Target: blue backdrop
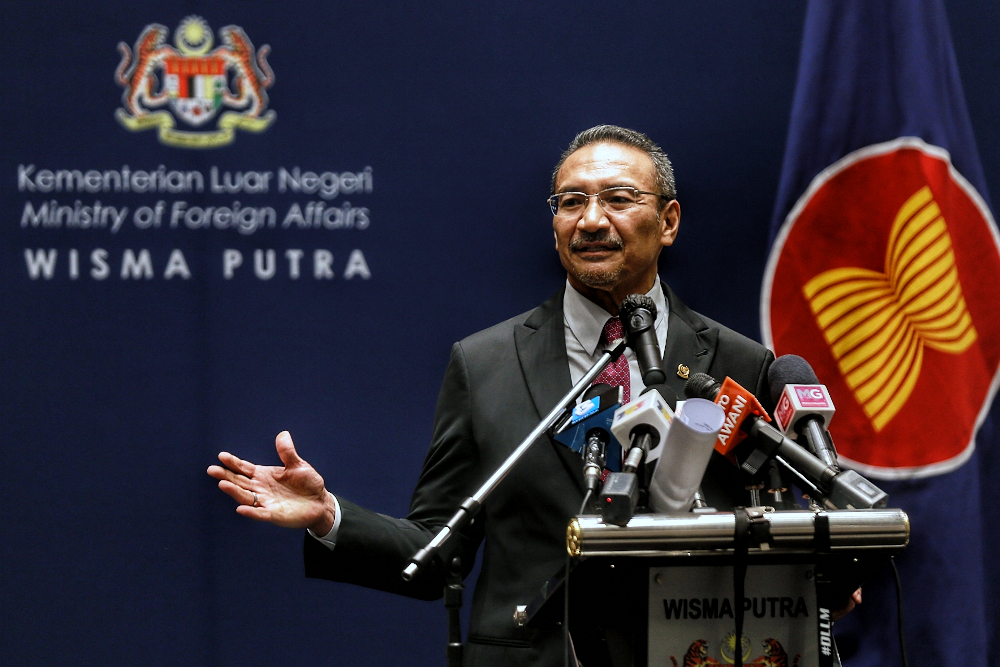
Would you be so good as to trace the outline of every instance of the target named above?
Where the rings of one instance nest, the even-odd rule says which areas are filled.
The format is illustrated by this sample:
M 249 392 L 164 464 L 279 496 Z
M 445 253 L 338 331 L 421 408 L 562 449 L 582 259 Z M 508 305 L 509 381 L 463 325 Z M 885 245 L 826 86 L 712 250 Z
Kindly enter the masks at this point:
M 302 577 L 301 534 L 241 520 L 204 471 L 222 448 L 255 462 L 276 462 L 272 437 L 284 428 L 336 493 L 387 514 L 403 515 L 428 442 L 437 390 L 452 341 L 536 305 L 563 284 L 545 202 L 551 167 L 576 131 L 603 122 L 641 129 L 663 145 L 675 163 L 683 215 L 678 243 L 661 259 L 661 275 L 695 309 L 757 339 L 758 301 L 796 80 L 806 7 L 798 2 L 577 3 L 555 8 L 519 2 L 469 4 L 189 2 L 4 3 L 0 112 L 5 128 L 0 156 L 0 353 L 3 496 L 0 518 L 0 664 L 111 665 L 442 664 L 446 625 L 440 603 L 424 603 Z M 192 28 L 182 49 L 174 40 L 184 19 L 199 15 L 219 48 L 224 26 L 239 26 L 274 71 L 266 105 L 275 115 L 263 132 L 237 126 L 231 144 L 197 149 L 161 142 L 158 127 L 132 130 L 115 117 L 124 102 L 115 71 L 148 25 L 163 24 L 173 55 L 208 60 Z M 998 6 L 985 0 L 945 3 L 988 190 L 1000 185 Z M 180 74 L 208 100 L 203 125 L 176 123 L 176 129 L 215 133 L 223 110 L 212 107 L 212 69 Z M 960 609 L 941 610 L 920 597 L 921 581 L 904 582 L 916 608 L 962 619 Z M 234 55 L 217 66 L 230 73 L 244 62 Z M 99 201 L 105 225 L 87 222 Z M 970 660 L 961 650 L 945 657 L 949 665 Z M 981 621 L 993 633 L 994 601 Z M 257 172 L 227 193 L 238 173 Z M 982 480 L 984 499 L 993 496 L 993 479 Z M 154 107 L 181 118 L 180 105 Z

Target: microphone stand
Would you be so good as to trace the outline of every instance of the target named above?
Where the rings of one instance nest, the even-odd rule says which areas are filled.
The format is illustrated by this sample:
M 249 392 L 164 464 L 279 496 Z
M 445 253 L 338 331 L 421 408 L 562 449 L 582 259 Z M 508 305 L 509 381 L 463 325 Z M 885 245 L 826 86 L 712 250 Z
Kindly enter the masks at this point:
M 508 457 L 494 473 L 474 494 L 463 501 L 456 512 L 427 545 L 416 552 L 402 574 L 404 581 L 411 581 L 421 569 L 433 560 L 450 536 L 457 533 L 477 515 L 484 501 L 542 435 L 558 422 L 565 412 L 592 383 L 609 364 L 618 359 L 627 347 L 626 339 L 622 338 L 612 349 L 604 351 L 599 359 Z M 451 574 L 445 585 L 445 599 L 450 618 L 448 654 L 450 665 L 461 660 L 461 638 L 458 622 L 458 610 L 461 606 L 460 570 L 456 572 L 453 562 Z
M 410 581 L 434 557 L 436 553 L 451 535 L 460 531 L 479 511 L 483 502 L 543 434 L 558 421 L 563 414 L 603 371 L 605 367 L 619 358 L 627 346 L 625 339 L 621 339 L 612 349 L 604 351 L 600 358 L 560 401 L 552 410 L 528 435 L 508 457 L 493 474 L 474 494 L 463 501 L 453 516 L 439 531 L 432 540 L 412 557 L 410 563 L 402 572 L 403 580 Z
M 462 567 L 460 557 L 455 556 L 449 565 L 444 592 L 444 602 L 448 615 L 448 642 L 446 651 L 448 667 L 462 667 L 464 651 L 461 634 L 461 624 L 460 615 L 464 586 L 462 582 Z

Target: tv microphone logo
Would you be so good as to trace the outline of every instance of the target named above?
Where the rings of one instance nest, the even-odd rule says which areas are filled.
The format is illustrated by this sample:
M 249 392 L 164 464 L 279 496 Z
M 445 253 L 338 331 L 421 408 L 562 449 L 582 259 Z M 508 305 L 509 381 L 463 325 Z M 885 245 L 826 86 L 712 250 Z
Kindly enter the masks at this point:
M 820 387 L 816 386 L 795 386 L 794 390 L 799 403 L 804 408 L 827 408 L 832 406 L 826 395 Z

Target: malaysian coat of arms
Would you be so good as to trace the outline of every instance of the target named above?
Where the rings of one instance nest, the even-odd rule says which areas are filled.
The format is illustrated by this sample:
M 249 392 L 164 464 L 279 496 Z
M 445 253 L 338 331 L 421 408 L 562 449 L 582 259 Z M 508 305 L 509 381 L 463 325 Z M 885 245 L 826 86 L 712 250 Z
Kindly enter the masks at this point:
M 132 50 L 122 41 L 118 46 L 123 58 L 116 71 L 116 80 L 124 89 L 121 108 L 116 110 L 116 118 L 127 130 L 140 131 L 156 128 L 161 143 L 188 148 L 212 148 L 232 143 L 237 129 L 252 132 L 262 132 L 274 122 L 277 113 L 268 109 L 267 89 L 274 83 L 274 76 L 266 60 L 271 48 L 266 44 L 257 51 L 241 27 L 232 24 L 217 31 L 222 44 L 213 49 L 213 33 L 201 17 L 189 16 L 180 23 L 174 35 L 174 47 L 167 43 L 168 29 L 161 24 L 150 24 L 143 29 Z

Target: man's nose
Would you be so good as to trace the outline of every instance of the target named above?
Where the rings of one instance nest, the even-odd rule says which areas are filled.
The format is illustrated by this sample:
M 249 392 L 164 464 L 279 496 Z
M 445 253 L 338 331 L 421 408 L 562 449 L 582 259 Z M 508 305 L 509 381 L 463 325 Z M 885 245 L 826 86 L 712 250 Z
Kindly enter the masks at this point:
M 593 196 L 588 198 L 586 206 L 578 224 L 578 228 L 591 232 L 597 231 L 602 228 L 610 226 L 610 222 L 607 217 L 605 211 L 600 202 L 599 197 Z

